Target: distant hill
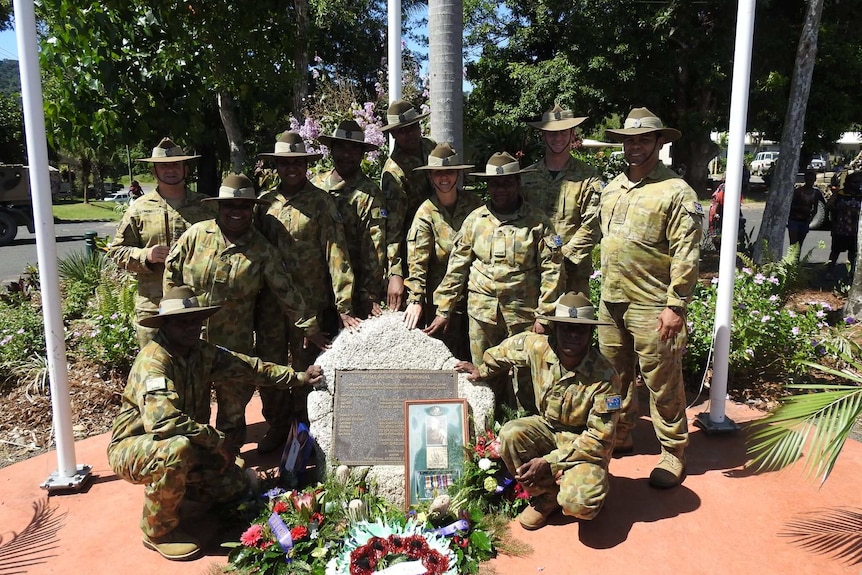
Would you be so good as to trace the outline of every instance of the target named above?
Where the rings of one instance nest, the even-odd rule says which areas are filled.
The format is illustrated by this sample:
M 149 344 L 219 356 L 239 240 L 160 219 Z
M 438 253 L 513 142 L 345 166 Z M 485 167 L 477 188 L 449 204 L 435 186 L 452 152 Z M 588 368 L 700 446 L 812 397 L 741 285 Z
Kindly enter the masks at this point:
M 13 94 L 19 94 L 21 90 L 18 60 L 7 60 L 0 60 L 0 94 L 10 96 Z

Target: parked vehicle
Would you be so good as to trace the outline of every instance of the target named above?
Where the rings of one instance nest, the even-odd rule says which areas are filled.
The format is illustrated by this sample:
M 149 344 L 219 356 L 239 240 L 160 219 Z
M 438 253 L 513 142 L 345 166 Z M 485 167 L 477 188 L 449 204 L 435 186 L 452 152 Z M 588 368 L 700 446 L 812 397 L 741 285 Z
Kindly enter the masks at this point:
M 826 170 L 828 163 L 826 159 L 823 155 L 816 155 L 811 158 L 807 169 L 822 171 Z
M 775 151 L 761 151 L 756 154 L 755 158 L 751 163 L 751 174 L 762 175 L 772 167 L 778 158 L 779 152 Z
M 6 245 L 13 242 L 17 234 L 18 226 L 26 226 L 31 233 L 35 232 L 29 183 L 29 168 L 19 164 L 0 164 L 0 245 Z
M 106 197 L 104 201 L 109 201 L 119 203 L 127 203 L 132 199 L 128 191 L 118 191 Z

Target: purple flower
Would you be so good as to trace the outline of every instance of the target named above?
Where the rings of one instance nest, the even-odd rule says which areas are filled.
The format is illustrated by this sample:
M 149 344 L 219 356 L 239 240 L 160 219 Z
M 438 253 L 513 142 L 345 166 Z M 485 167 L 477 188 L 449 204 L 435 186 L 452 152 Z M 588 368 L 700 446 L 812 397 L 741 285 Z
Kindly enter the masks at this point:
M 748 275 L 752 275 L 753 273 L 752 269 L 745 267 L 743 267 L 741 271 L 745 274 Z
M 754 280 L 753 280 L 755 284 L 759 285 L 763 284 L 766 278 L 761 274 L 759 273 L 755 275 Z
M 794 326 L 791 330 L 791 332 L 794 336 L 798 336 L 800 333 L 800 329 L 798 326 Z
M 770 276 L 768 279 L 769 282 L 775 285 L 777 285 L 780 283 L 779 279 L 774 276 Z
M 845 324 L 850 325 L 854 324 L 856 323 L 856 319 L 852 316 L 848 316 L 844 318 L 844 320 Z
M 711 279 L 711 284 L 714 285 L 718 284 L 719 282 L 719 278 L 716 276 Z

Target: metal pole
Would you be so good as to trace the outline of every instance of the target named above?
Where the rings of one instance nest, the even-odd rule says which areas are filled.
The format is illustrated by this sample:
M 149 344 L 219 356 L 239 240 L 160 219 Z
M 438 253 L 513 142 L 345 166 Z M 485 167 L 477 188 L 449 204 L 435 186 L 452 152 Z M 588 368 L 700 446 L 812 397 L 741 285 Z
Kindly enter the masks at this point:
M 56 244 L 54 232 L 43 102 L 39 69 L 34 5 L 32 0 L 14 0 L 14 6 L 24 115 L 37 251 L 40 279 L 54 427 L 56 438 L 58 469 L 40 486 L 48 490 L 80 488 L 90 474 L 90 466 L 76 466 L 75 458 L 64 333 L 58 275 Z
M 132 163 L 130 155 L 130 149 L 128 145 L 126 145 L 127 153 L 127 161 L 129 178 L 130 182 L 130 187 L 134 177 L 133 179 Z
M 734 283 L 736 268 L 736 255 L 744 155 L 754 17 L 755 0 L 740 0 L 738 7 L 730 113 L 728 159 L 726 176 L 719 270 L 719 279 L 715 318 L 713 374 L 710 391 L 710 408 L 708 420 L 699 413 L 696 423 L 708 431 L 736 431 L 737 425 L 725 415 Z
M 400 0 L 388 0 L 388 64 L 389 98 L 390 103 L 402 97 L 402 62 L 401 39 L 401 4 Z

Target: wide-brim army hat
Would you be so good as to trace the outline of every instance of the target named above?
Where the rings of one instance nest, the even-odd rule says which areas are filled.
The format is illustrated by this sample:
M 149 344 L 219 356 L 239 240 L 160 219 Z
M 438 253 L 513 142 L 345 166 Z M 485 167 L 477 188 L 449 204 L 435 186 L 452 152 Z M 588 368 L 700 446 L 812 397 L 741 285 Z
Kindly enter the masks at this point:
M 556 301 L 555 306 L 554 315 L 550 316 L 538 316 L 537 319 L 554 322 L 593 325 L 612 325 L 608 322 L 604 322 L 597 319 L 595 308 L 587 297 L 582 293 L 568 292 L 562 296 Z
M 258 198 L 253 183 L 248 177 L 243 174 L 229 174 L 222 182 L 217 196 L 203 199 L 202 202 L 220 202 L 243 201 L 252 201 L 256 204 L 268 205 L 270 202 Z
M 660 118 L 646 108 L 633 108 L 625 120 L 623 129 L 607 129 L 605 132 L 606 138 L 616 142 L 622 142 L 625 137 L 630 136 L 643 134 L 657 132 L 664 137 L 666 141 L 671 142 L 678 140 L 682 135 L 680 131 L 673 128 L 665 127 Z
M 449 143 L 440 143 L 429 153 L 427 165 L 414 168 L 414 171 L 463 170 L 474 168 L 475 166 L 471 164 L 461 164 L 459 156 Z
M 294 158 L 305 158 L 309 161 L 315 161 L 322 158 L 322 154 L 318 153 L 311 153 L 307 151 L 305 143 L 299 133 L 292 131 L 284 131 L 276 142 L 272 153 L 259 153 L 256 158 L 261 159 Z
M 564 110 L 556 103 L 554 107 L 544 113 L 539 121 L 527 122 L 529 126 L 545 131 L 560 131 L 576 127 L 588 119 L 587 117 L 576 117 L 571 110 Z
M 188 161 L 200 158 L 200 155 L 188 155 L 181 147 L 177 145 L 169 138 L 163 138 L 155 148 L 153 148 L 151 157 L 135 159 L 140 162 L 161 163 L 168 163 Z
M 157 315 L 140 319 L 138 323 L 142 326 L 150 328 L 159 328 L 163 326 L 166 319 L 181 316 L 185 319 L 195 319 L 204 320 L 218 311 L 222 306 L 201 306 L 194 292 L 187 285 L 171 288 L 162 298 Z
M 362 145 L 366 151 L 378 150 L 379 146 L 365 141 L 365 133 L 355 120 L 346 120 L 341 122 L 337 128 L 333 132 L 331 136 L 323 135 L 318 138 L 321 143 L 331 148 L 334 142 L 340 141 Z
M 380 128 L 384 133 L 390 130 L 415 124 L 431 114 L 429 113 L 422 113 L 414 108 L 409 102 L 400 99 L 392 102 L 387 110 L 387 124 Z
M 481 178 L 489 178 L 516 175 L 535 171 L 534 169 L 528 168 L 521 169 L 519 161 L 506 152 L 498 152 L 493 154 L 486 164 L 485 172 L 474 172 L 469 175 Z

